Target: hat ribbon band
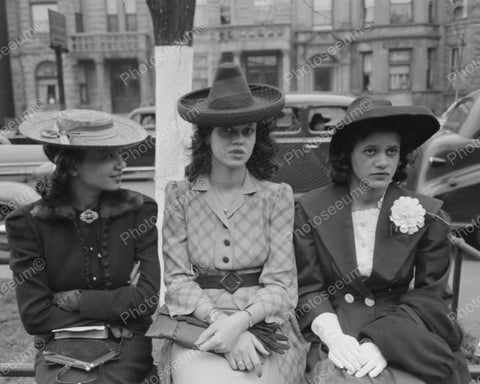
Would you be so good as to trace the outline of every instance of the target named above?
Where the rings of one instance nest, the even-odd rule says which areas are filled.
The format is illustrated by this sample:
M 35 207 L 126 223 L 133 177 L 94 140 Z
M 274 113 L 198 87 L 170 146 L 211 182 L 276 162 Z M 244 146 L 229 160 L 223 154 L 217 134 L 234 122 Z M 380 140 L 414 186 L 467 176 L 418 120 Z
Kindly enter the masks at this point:
M 61 145 L 62 144 L 75 144 L 75 140 L 81 139 L 82 141 L 87 140 L 104 140 L 112 138 L 116 136 L 116 131 L 112 123 L 108 124 L 104 124 L 95 126 L 91 125 L 87 127 L 88 126 L 80 126 L 70 130 L 66 131 L 58 121 L 56 121 L 54 130 L 58 132 Z

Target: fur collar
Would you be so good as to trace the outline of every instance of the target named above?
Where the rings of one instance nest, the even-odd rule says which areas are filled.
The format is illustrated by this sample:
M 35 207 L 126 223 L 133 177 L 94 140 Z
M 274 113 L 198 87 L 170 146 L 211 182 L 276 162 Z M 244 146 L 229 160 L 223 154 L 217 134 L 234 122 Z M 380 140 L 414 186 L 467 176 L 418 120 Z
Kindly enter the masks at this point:
M 99 213 L 102 218 L 112 218 L 120 216 L 128 212 L 137 210 L 143 205 L 144 199 L 143 195 L 137 192 L 123 189 L 113 192 L 104 192 L 102 196 L 102 201 L 100 207 Z M 32 216 L 36 218 L 51 221 L 61 219 L 66 219 L 73 220 L 75 217 L 75 210 L 71 204 L 62 202 L 55 203 L 54 205 L 47 205 L 42 199 L 34 203 L 31 212 Z

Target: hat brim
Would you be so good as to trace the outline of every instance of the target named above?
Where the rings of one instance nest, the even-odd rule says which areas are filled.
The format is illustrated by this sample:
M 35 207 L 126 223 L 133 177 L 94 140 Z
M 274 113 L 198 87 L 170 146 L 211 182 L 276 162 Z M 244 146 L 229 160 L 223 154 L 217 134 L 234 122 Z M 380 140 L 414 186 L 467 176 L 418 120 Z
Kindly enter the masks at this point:
M 54 128 L 56 119 L 59 112 L 44 112 L 29 116 L 26 120 L 21 123 L 18 130 L 24 135 L 40 143 L 45 144 L 62 147 L 75 148 L 119 148 L 132 146 L 142 142 L 149 136 L 144 128 L 132 120 L 120 116 L 112 115 L 114 130 L 115 128 L 115 135 L 107 139 L 82 139 L 76 136 L 74 144 L 69 144 L 61 143 L 59 138 L 42 136 L 42 131 L 46 130 L 50 130 Z
M 352 116 L 347 116 L 337 124 L 330 145 L 330 153 L 334 153 L 340 149 L 340 147 L 350 140 L 353 130 L 357 131 L 363 128 L 376 127 L 380 128 L 385 127 L 385 130 L 393 130 L 399 133 L 402 145 L 407 153 L 412 151 L 424 143 L 439 130 L 439 122 L 427 107 L 417 106 L 391 106 L 389 107 L 379 107 L 362 113 L 361 117 L 352 121 Z
M 189 93 L 180 98 L 177 105 L 179 114 L 183 119 L 193 124 L 209 126 L 224 126 L 244 124 L 259 121 L 276 116 L 280 113 L 284 106 L 285 102 L 282 91 L 275 87 L 258 84 L 248 84 L 253 98 L 253 103 L 247 107 L 224 109 L 214 109 L 209 107 L 208 98 L 210 88 L 207 88 Z

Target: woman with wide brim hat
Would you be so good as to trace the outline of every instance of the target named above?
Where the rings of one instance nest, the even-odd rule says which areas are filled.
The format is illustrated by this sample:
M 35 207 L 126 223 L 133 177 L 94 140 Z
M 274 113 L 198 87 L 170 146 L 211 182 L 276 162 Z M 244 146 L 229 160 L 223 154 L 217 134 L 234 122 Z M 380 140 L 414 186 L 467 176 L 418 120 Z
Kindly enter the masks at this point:
M 387 100 L 361 97 L 352 102 L 343 120 L 337 125 L 331 141 L 330 154 L 332 185 L 309 192 L 301 197 L 296 206 L 294 242 L 299 278 L 299 302 L 297 310 L 300 326 L 306 338 L 313 343 L 309 355 L 309 365 L 314 375 L 330 374 L 325 383 L 467 383 L 468 372 L 460 350 L 461 336 L 452 340 L 451 335 L 461 335 L 457 323 L 449 321 L 447 299 L 451 296 L 448 281 L 450 263 L 448 234 L 449 230 L 448 215 L 441 210 L 442 201 L 402 188 L 400 184 L 405 178 L 408 155 L 438 131 L 439 123 L 429 109 L 422 106 L 394 106 Z M 321 301 L 308 312 L 301 311 L 304 305 L 321 297 Z M 417 307 L 411 304 L 423 300 L 432 305 Z
M 172 372 L 173 384 L 192 383 L 300 383 L 304 372 L 306 349 L 300 339 L 294 313 L 297 297 L 297 279 L 291 237 L 293 222 L 293 194 L 290 186 L 267 181 L 276 168 L 273 162 L 275 147 L 269 134 L 274 118 L 283 109 L 284 97 L 280 90 L 272 86 L 248 83 L 237 65 L 230 63 L 219 64 L 212 87 L 184 95 L 178 102 L 178 111 L 183 118 L 195 125 L 192 147 L 192 161 L 186 168 L 186 181 L 172 182 L 167 185 L 163 232 L 163 253 L 165 265 L 166 306 L 171 316 L 192 315 L 195 322 L 202 321 L 207 328 L 194 340 L 196 348 L 188 348 L 180 343 L 168 342 L 167 353 L 161 354 L 159 371 Z M 263 343 L 257 331 L 268 332 L 272 343 Z M 188 361 L 188 364 L 173 364 L 177 361 Z
M 54 173 L 40 189 L 41 199 L 17 209 L 7 217 L 6 224 L 8 239 L 12 249 L 10 263 L 15 280 L 20 282 L 16 290 L 20 316 L 28 333 L 42 337 L 37 341 L 45 351 L 56 352 L 68 357 L 78 357 L 79 353 L 92 359 L 112 348 L 120 351 L 120 358 L 105 362 L 102 367 L 88 371 L 47 363 L 41 350 L 36 356 L 35 375 L 37 383 L 69 382 L 128 383 L 139 383 L 146 379 L 158 379 L 151 354 L 152 346 L 151 339 L 144 337 L 158 302 L 160 279 L 156 225 L 157 205 L 152 199 L 137 192 L 121 189 L 121 177 L 125 164 L 123 157 L 127 148 L 143 141 L 147 136 L 145 130 L 135 122 L 94 110 L 66 110 L 60 112 L 32 115 L 19 126 L 20 132 L 44 145 L 45 154 L 56 165 Z M 99 325 L 101 329 L 91 329 L 88 341 L 70 338 L 59 340 L 63 334 L 54 330 L 89 325 Z M 36 181 L 37 187 L 45 180 Z

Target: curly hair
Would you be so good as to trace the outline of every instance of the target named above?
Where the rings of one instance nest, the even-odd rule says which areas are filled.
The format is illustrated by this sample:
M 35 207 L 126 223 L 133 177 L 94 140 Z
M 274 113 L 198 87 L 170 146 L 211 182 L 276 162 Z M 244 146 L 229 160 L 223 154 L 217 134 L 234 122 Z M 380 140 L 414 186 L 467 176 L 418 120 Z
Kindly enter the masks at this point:
M 352 129 L 349 133 L 342 136 L 342 140 L 334 147 L 330 147 L 329 163 L 331 167 L 330 177 L 334 184 L 349 184 L 352 174 L 351 156 L 354 148 L 357 142 L 375 133 L 382 132 L 392 132 L 399 133 L 395 127 L 386 127 L 378 125 L 371 125 L 360 129 Z M 399 164 L 396 171 L 392 179 L 393 182 L 399 184 L 407 178 L 407 174 L 406 167 L 411 164 L 410 153 L 406 152 L 405 147 L 401 141 L 400 148 Z
M 252 154 L 246 165 L 250 173 L 258 179 L 263 180 L 270 178 L 279 167 L 274 160 L 277 151 L 277 147 L 274 141 L 270 136 L 270 133 L 275 124 L 274 119 L 266 119 L 257 123 L 256 136 L 256 140 Z M 208 140 L 212 133 L 214 127 L 208 126 L 197 126 L 193 134 L 191 147 L 192 153 L 192 158 L 190 164 L 185 167 L 185 174 L 188 180 L 192 182 L 201 174 L 208 174 L 211 172 L 212 154 Z
M 51 161 L 56 164 L 56 168 L 52 175 L 46 181 L 44 187 L 37 191 L 39 192 L 43 200 L 49 205 L 60 202 L 67 202 L 70 200 L 68 188 L 71 176 L 69 171 L 74 168 L 84 160 L 86 155 L 86 151 L 82 149 L 70 148 L 66 149 L 49 145 L 44 145 L 43 148 L 44 152 L 49 159 Z

